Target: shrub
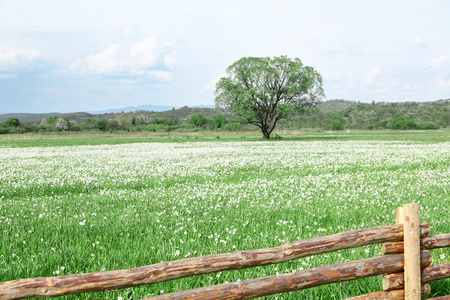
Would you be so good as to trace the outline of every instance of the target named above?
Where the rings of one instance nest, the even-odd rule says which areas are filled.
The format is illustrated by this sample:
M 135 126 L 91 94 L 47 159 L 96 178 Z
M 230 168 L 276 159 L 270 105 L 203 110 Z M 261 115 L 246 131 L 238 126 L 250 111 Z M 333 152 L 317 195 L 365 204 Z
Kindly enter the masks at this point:
M 148 123 L 151 124 L 163 125 L 170 126 L 174 126 L 179 125 L 179 121 L 177 119 L 173 118 L 154 118 Z
M 413 119 L 406 119 L 403 117 L 396 117 L 392 122 L 391 129 L 400 129 L 404 130 L 411 129 L 418 129 L 418 125 L 415 123 Z
M 95 128 L 104 131 L 108 131 L 110 126 L 109 124 L 109 120 L 105 119 L 106 118 L 103 118 L 95 120 L 94 125 Z
M 242 127 L 240 123 L 232 122 L 233 123 L 228 123 L 222 126 L 223 130 L 241 130 Z
M 344 129 L 344 125 L 343 124 L 340 120 L 336 119 L 335 121 L 334 119 L 331 129 L 334 130 L 342 130 Z
M 160 124 L 151 124 L 147 125 L 141 125 L 135 126 L 130 128 L 130 131 L 154 131 L 152 132 L 159 131 L 168 131 L 172 130 L 176 128 L 175 126 L 164 125 Z
M 435 123 L 431 122 L 423 122 L 418 124 L 418 128 L 424 130 L 432 130 L 439 129 L 439 125 L 438 127 Z
M 20 123 L 18 119 L 16 118 L 7 118 L 9 119 L 5 120 L 4 125 L 6 125 L 8 127 L 16 127 L 20 125 Z

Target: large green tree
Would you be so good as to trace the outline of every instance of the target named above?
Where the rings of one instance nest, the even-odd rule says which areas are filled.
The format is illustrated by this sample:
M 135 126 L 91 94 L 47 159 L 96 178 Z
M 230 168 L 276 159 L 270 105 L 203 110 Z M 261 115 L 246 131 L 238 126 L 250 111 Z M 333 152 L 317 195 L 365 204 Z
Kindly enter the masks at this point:
M 322 87 L 322 77 L 313 67 L 304 66 L 299 58 L 291 59 L 285 56 L 271 58 L 253 57 L 243 57 L 227 68 L 228 77 L 222 77 L 216 85 L 216 97 L 215 102 L 217 106 L 226 108 L 246 122 L 255 125 L 261 129 L 264 139 L 269 139 L 278 121 L 295 113 L 300 113 L 317 104 L 324 95 Z

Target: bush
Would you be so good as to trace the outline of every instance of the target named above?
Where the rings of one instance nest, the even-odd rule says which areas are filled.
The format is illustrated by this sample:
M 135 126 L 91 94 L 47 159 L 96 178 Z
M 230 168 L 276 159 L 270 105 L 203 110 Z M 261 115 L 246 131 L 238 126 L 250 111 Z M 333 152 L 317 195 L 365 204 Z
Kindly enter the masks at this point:
M 199 114 L 197 116 L 193 115 L 191 117 L 188 123 L 195 126 L 201 126 L 207 123 L 207 120 L 203 117 L 201 113 L 197 113 Z
M 331 128 L 333 130 L 342 130 L 344 129 L 344 125 L 343 124 L 340 120 L 337 119 L 335 120 L 334 121 Z
M 10 131 L 7 133 L 14 134 L 22 134 L 26 132 L 25 128 L 17 127 L 10 127 L 8 131 Z
M 94 125 L 95 128 L 102 131 L 108 131 L 110 127 L 109 122 L 110 121 L 104 118 L 99 119 L 95 120 Z
M 435 123 L 431 122 L 423 122 L 418 124 L 418 128 L 424 130 L 432 130 L 439 129 L 439 125 L 438 127 Z
M 135 126 L 130 128 L 130 131 L 154 131 L 152 132 L 159 131 L 170 131 L 177 128 L 178 127 L 173 126 L 158 124 L 150 124 L 148 125 L 141 125 Z
M 153 124 L 169 126 L 175 126 L 179 125 L 179 121 L 177 119 L 173 118 L 153 118 L 149 123 L 149 124 Z
M 6 125 L 8 127 L 16 127 L 20 125 L 20 123 L 18 119 L 16 118 L 7 118 L 9 119 L 5 120 L 4 125 Z
M 242 127 L 240 123 L 231 122 L 233 123 L 228 123 L 222 126 L 223 130 L 233 130 L 238 131 L 236 130 L 241 130 Z
M 396 117 L 392 122 L 391 129 L 399 129 L 403 130 L 412 129 L 418 129 L 418 125 L 415 123 L 413 119 L 406 119 L 403 117 Z

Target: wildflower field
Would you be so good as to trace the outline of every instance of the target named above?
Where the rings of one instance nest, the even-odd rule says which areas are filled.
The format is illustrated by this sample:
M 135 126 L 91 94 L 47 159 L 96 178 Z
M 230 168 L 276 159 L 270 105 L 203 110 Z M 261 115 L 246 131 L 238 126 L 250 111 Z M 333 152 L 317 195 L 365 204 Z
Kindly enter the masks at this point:
M 395 208 L 407 203 L 418 202 L 421 208 L 421 220 L 431 222 L 433 234 L 450 233 L 450 141 L 433 142 L 384 140 L 337 141 L 212 141 L 162 142 L 39 147 L 39 145 L 24 147 L 0 146 L 0 281 L 132 268 L 167 261 L 213 254 L 279 246 L 288 242 L 353 230 L 395 224 Z M 381 255 L 380 244 L 300 259 L 282 264 L 199 276 L 152 285 L 112 291 L 65 296 L 60 299 L 136 299 L 193 288 L 295 271 Z M 381 276 L 357 281 L 347 282 L 267 297 L 265 299 L 340 299 L 381 290 Z M 432 296 L 450 294 L 450 280 L 431 282 Z M 450 250 L 432 250 L 434 264 L 449 263 Z

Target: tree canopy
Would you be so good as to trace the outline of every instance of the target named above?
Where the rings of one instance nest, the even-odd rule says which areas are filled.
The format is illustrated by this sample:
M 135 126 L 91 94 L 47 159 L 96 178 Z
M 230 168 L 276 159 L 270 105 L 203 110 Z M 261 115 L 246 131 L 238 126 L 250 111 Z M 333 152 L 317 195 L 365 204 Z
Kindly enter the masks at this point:
M 216 97 L 215 102 L 218 107 L 224 107 L 228 109 L 247 123 L 255 125 L 261 129 L 264 139 L 269 139 L 278 121 L 296 112 L 300 113 L 317 104 L 324 95 L 322 87 L 322 77 L 313 67 L 304 66 L 299 58 L 291 59 L 285 56 L 271 58 L 253 57 L 243 57 L 227 68 L 228 77 L 222 77 L 216 85 Z

